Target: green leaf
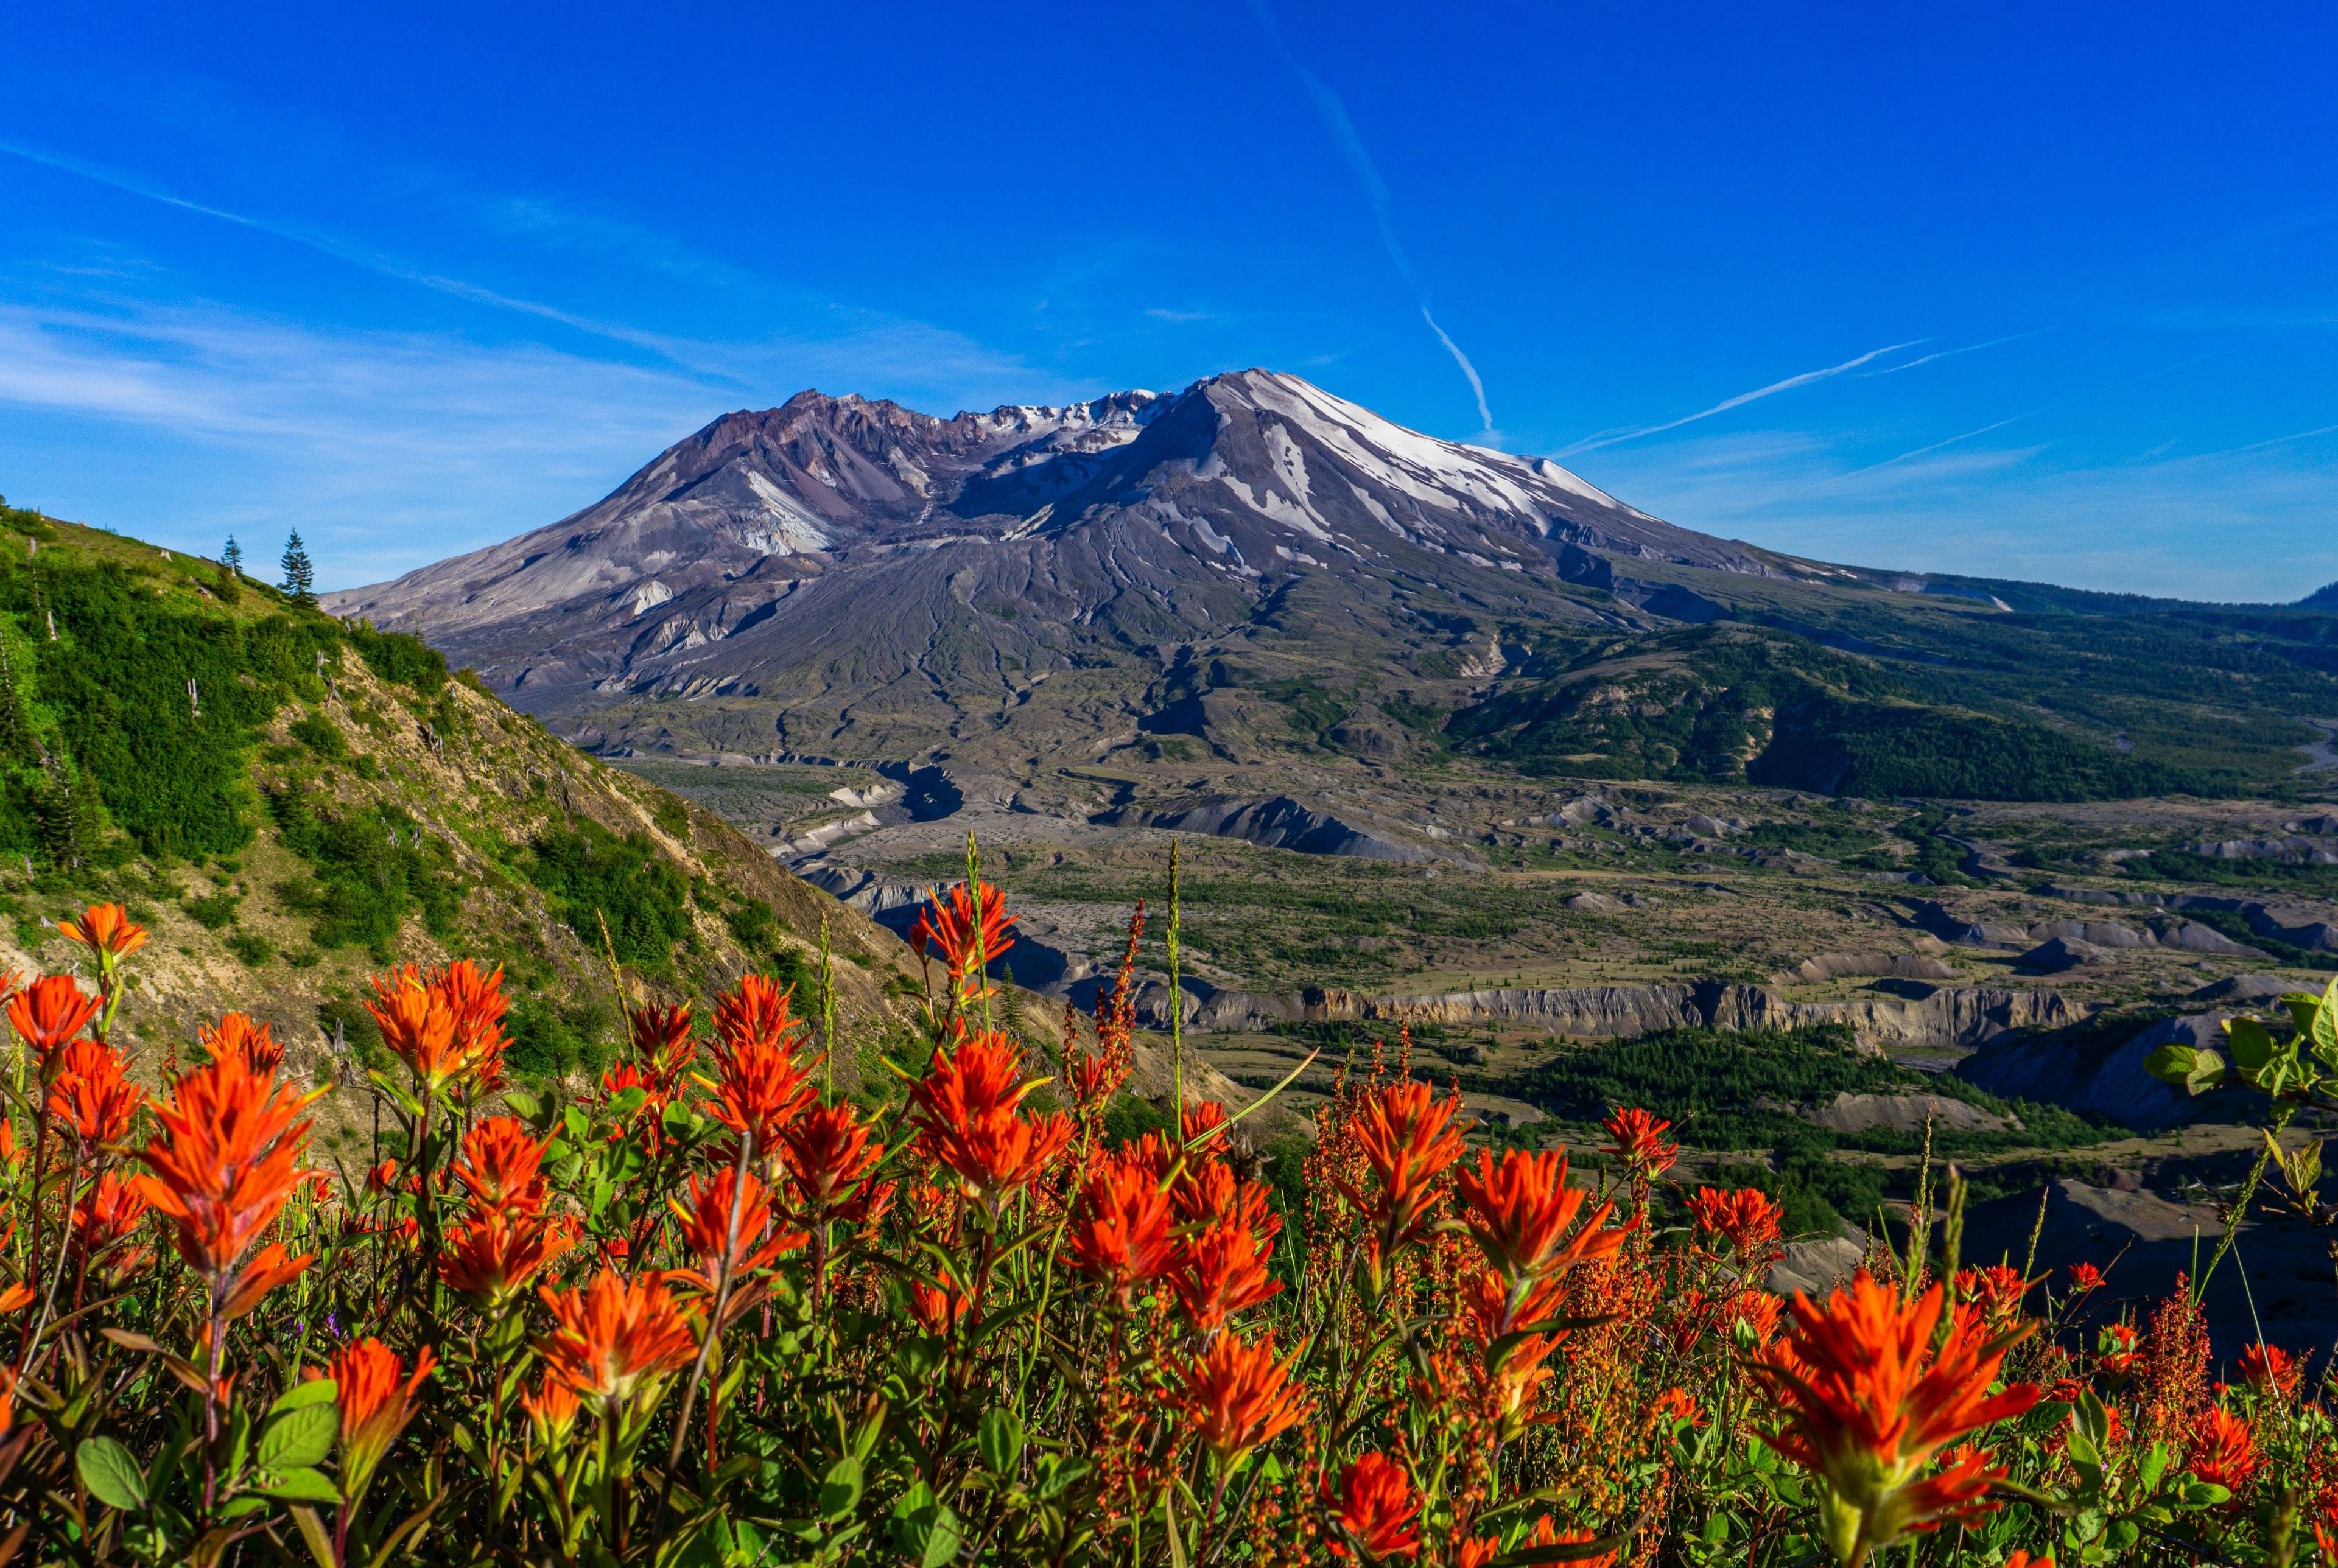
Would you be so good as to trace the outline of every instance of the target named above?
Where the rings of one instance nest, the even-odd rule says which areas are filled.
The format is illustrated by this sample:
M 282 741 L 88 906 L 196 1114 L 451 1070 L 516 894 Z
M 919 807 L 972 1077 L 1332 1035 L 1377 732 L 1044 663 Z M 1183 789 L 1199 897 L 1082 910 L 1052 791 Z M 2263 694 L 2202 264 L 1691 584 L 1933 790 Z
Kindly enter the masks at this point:
M 311 1404 L 271 1416 L 260 1436 L 255 1459 L 261 1468 L 274 1472 L 284 1472 L 320 1464 L 330 1453 L 339 1425 L 339 1412 L 330 1405 Z
M 272 1495 L 286 1501 L 333 1503 L 339 1499 L 339 1490 L 331 1480 L 319 1471 L 308 1467 L 291 1467 L 280 1473 L 263 1489 Z
M 2155 1443 L 2140 1465 L 2138 1478 L 2146 1494 L 2156 1491 L 2172 1456 L 2164 1444 Z
M 120 1443 L 105 1436 L 93 1436 L 81 1443 L 76 1454 L 76 1470 L 84 1486 L 93 1495 L 113 1508 L 130 1512 L 143 1511 L 148 1502 L 142 1472 L 132 1454 Z
M 2245 1073 L 2254 1073 L 2272 1060 L 2278 1049 L 2272 1035 L 2263 1024 L 2253 1018 L 2235 1017 L 2224 1020 L 2223 1027 L 2231 1048 L 2233 1063 Z
M 1005 1408 L 994 1408 L 984 1415 L 978 1426 L 977 1444 L 985 1464 L 996 1475 L 1007 1478 L 1015 1474 L 1024 1443 L 1024 1436 L 1019 1422 L 1012 1411 Z
M 270 1406 L 268 1415 L 272 1417 L 291 1411 L 313 1406 L 329 1404 L 337 1398 L 338 1390 L 335 1381 L 329 1377 L 320 1377 L 297 1383 Z
M 2199 1052 L 2190 1045 L 2171 1043 L 2156 1047 L 2143 1063 L 2145 1071 L 2153 1076 L 2172 1084 L 2182 1085 L 2187 1082 L 2196 1067 Z
M 516 1115 L 532 1122 L 537 1121 L 543 1114 L 542 1102 L 535 1096 L 525 1091 L 506 1091 L 505 1097 L 506 1105 Z
M 2338 978 L 2334 978 L 2318 1003 L 2309 1033 L 2316 1046 L 2325 1052 L 2338 1052 Z
M 831 1520 L 839 1520 L 850 1514 L 859 1503 L 863 1488 L 862 1469 L 858 1460 L 849 1455 L 832 1465 L 822 1478 L 819 1500 L 822 1517 Z

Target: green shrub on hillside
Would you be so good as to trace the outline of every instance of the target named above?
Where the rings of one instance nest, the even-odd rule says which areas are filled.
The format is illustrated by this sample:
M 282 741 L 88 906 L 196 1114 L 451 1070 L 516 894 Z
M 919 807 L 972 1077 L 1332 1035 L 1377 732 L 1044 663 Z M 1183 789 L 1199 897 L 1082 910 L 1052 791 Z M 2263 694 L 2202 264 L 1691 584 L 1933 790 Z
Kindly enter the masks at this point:
M 398 808 L 378 805 L 336 813 L 317 796 L 290 787 L 270 795 L 268 805 L 280 838 L 311 866 L 311 876 L 287 883 L 280 890 L 290 906 L 311 919 L 313 942 L 320 948 L 362 946 L 378 961 L 389 961 L 394 941 L 407 914 L 418 911 L 432 936 L 450 936 L 461 895 L 446 846 L 424 834 L 413 818 Z
M 674 951 L 691 938 L 687 881 L 679 870 L 659 858 L 646 835 L 637 832 L 621 838 L 591 820 L 579 818 L 572 828 L 537 837 L 524 868 L 530 879 L 551 898 L 557 916 L 590 947 L 600 946 L 600 918 L 604 918 L 618 960 L 657 975 L 673 974 Z
M 412 634 L 379 632 L 363 620 L 345 624 L 343 633 L 378 678 L 416 690 L 428 698 L 437 696 L 448 681 L 449 671 L 443 655 Z

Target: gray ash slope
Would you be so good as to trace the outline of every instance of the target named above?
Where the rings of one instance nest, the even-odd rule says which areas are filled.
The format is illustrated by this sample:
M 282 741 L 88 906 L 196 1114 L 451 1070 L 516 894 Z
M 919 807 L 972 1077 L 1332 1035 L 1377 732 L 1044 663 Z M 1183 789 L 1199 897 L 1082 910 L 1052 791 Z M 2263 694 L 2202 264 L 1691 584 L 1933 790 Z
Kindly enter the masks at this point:
M 729 414 L 669 449 L 597 505 L 534 533 L 327 601 L 334 612 L 420 632 L 520 705 L 571 727 L 662 701 L 736 700 L 765 716 L 722 737 L 750 751 L 810 748 L 861 755 L 910 756 L 961 736 L 971 716 L 1003 728 L 1042 683 L 1135 649 L 1204 649 L 1233 635 L 1295 627 L 1370 661 L 1404 642 L 1450 635 L 1455 619 L 1643 628 L 1672 587 L 1633 578 L 1634 564 L 1815 582 L 1837 572 L 1673 526 L 1618 502 L 1555 464 L 1422 436 L 1288 375 L 1254 370 L 1213 377 L 1172 395 L 1132 391 L 1067 407 L 1014 407 L 941 419 L 884 402 L 803 392 L 778 409 Z M 1106 719 L 1136 697 L 1079 681 Z

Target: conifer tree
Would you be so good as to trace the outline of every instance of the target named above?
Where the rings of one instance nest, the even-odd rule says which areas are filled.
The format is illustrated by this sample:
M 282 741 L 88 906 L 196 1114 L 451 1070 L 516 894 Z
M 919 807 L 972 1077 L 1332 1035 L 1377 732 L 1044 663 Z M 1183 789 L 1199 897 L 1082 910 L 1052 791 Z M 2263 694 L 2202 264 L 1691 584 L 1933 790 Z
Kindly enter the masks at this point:
M 281 590 L 297 603 L 309 606 L 316 603 L 313 583 L 313 565 L 296 527 L 291 533 L 280 561 Z
M 240 574 L 244 554 L 231 534 L 227 538 L 220 561 L 232 573 Z

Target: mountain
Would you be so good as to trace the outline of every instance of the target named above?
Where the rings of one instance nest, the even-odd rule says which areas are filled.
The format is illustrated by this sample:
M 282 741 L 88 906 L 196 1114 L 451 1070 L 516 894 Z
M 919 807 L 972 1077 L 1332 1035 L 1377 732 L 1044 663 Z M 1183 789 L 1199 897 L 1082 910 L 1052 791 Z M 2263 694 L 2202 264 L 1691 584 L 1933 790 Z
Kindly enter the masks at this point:
M 1131 390 L 1085 403 L 931 416 L 885 402 L 804 392 L 777 409 L 729 414 L 665 451 L 603 501 L 552 525 L 325 602 L 333 613 L 421 636 L 513 703 L 603 752 L 951 765 L 1023 779 L 1126 751 L 1229 764 L 1345 758 L 1367 766 L 1453 754 L 1615 778 L 1643 765 L 1566 717 L 1577 701 L 1611 687 L 1568 676 L 1541 697 L 1521 688 L 1629 656 L 1634 641 L 1716 622 L 1757 627 L 1860 664 L 1885 707 L 1803 706 L 1784 727 L 1803 757 L 1769 776 L 1824 788 L 2019 793 L 2021 771 L 2050 754 L 2051 796 L 2271 788 L 2315 737 L 2295 716 L 2338 713 L 2328 616 L 2212 606 L 1811 562 L 1661 522 L 1551 462 L 1424 436 L 1290 375 L 1255 369 L 1208 377 L 1172 395 Z M 1939 765 L 1857 765 L 1857 730 L 1876 720 Z M 1975 768 L 1960 755 L 1976 736 L 1999 763 Z
M 1667 597 L 1632 580 L 1631 564 L 1661 564 L 1792 579 L 1805 570 L 1786 557 L 1671 526 L 1614 499 L 1553 463 L 1428 438 L 1286 375 L 1255 370 L 1211 377 L 1172 396 L 1134 391 L 1069 407 L 1015 407 L 940 419 L 881 402 L 804 392 L 775 410 L 728 415 L 666 451 L 600 503 L 545 529 L 326 601 L 333 612 L 420 632 L 527 710 L 569 720 L 623 698 L 752 699 L 774 716 L 741 748 L 905 755 L 948 741 L 985 711 L 1027 702 L 1033 687 L 1126 652 L 1194 644 L 1273 622 L 1323 593 L 1379 606 L 1368 640 L 1386 645 L 1424 630 L 1441 642 L 1446 604 L 1587 625 L 1638 625 L 1634 599 Z

